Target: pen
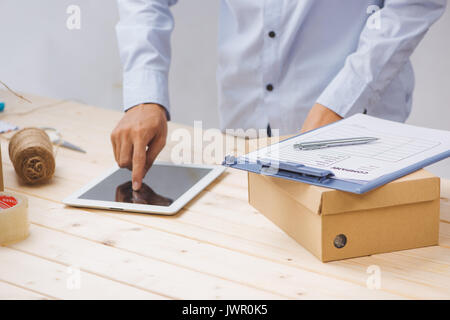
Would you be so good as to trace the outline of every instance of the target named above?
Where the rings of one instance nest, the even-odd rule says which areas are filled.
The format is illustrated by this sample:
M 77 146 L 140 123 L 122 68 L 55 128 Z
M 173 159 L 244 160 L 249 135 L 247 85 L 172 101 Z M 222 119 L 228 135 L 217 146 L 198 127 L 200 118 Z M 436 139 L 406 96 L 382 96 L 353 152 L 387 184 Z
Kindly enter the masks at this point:
M 342 146 L 355 145 L 364 144 L 378 140 L 378 138 L 374 137 L 357 137 L 353 138 L 337 139 L 332 140 L 328 140 L 314 141 L 297 143 L 293 145 L 294 149 L 299 150 L 313 150 L 318 149 L 338 146 Z

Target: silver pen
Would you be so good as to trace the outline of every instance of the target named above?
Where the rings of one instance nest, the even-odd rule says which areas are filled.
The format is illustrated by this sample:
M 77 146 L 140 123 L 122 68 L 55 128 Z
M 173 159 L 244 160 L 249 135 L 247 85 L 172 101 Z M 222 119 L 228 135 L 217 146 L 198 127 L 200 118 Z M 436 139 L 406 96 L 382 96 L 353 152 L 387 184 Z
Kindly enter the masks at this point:
M 338 146 L 344 146 L 364 144 L 378 140 L 380 138 L 372 137 L 358 137 L 354 138 L 347 138 L 343 139 L 325 140 L 317 141 L 303 142 L 294 144 L 294 149 L 299 150 L 313 150 L 317 149 L 333 147 Z

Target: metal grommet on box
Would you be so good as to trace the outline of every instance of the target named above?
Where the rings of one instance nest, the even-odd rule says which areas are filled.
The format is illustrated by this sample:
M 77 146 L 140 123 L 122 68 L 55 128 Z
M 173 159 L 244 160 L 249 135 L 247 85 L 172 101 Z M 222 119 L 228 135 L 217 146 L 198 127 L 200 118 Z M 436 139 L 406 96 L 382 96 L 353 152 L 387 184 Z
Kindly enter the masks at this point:
M 347 238 L 344 234 L 340 234 L 335 237 L 334 242 L 333 242 L 335 247 L 341 249 L 339 248 L 343 248 L 346 244 L 347 242 Z

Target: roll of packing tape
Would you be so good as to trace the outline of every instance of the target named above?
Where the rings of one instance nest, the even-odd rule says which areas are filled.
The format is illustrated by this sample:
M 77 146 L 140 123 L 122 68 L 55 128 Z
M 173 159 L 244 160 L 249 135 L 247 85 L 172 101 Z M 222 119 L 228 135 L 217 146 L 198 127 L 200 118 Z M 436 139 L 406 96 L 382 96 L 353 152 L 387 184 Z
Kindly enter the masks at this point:
M 14 243 L 24 239 L 28 237 L 29 233 L 28 208 L 28 202 L 26 197 L 16 194 L 4 192 L 0 192 L 0 245 L 6 245 Z

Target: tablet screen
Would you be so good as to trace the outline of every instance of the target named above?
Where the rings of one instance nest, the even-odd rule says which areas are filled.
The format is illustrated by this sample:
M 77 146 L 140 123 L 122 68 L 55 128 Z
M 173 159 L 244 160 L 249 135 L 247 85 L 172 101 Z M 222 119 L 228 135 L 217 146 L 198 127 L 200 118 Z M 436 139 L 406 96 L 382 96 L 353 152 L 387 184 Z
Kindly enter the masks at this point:
M 87 191 L 80 196 L 79 199 L 128 203 L 145 204 L 161 206 L 169 206 L 211 171 L 212 169 L 168 165 L 158 164 L 154 164 L 149 171 L 143 181 L 142 188 L 138 191 L 132 191 L 131 171 L 127 169 L 119 169 Z

